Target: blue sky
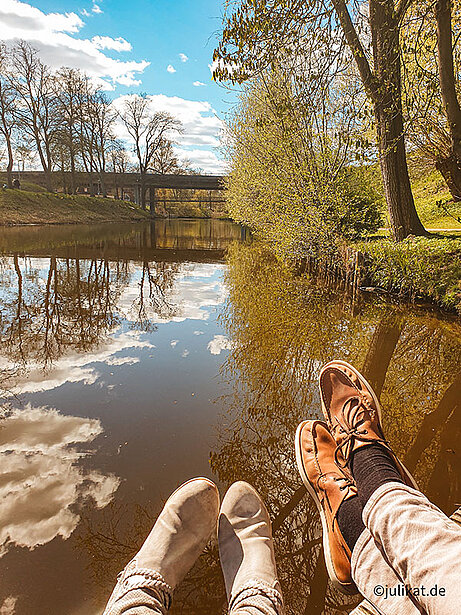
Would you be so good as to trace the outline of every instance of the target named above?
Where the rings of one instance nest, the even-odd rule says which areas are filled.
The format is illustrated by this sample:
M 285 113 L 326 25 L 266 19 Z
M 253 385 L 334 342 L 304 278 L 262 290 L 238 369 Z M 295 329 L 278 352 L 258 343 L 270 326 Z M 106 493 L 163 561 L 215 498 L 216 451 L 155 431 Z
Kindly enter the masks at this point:
M 20 38 L 25 39 L 38 48 L 45 62 L 56 68 L 61 65 L 78 67 L 85 71 L 115 99 L 134 93 L 144 92 L 152 96 L 153 108 L 167 110 L 179 116 L 185 126 L 185 135 L 181 143 L 181 156 L 189 158 L 194 167 L 217 173 L 222 166 L 217 147 L 221 125 L 217 118 L 223 118 L 235 102 L 235 95 L 211 81 L 210 65 L 222 18 L 224 0 L 0 0 L 0 39 L 12 42 Z

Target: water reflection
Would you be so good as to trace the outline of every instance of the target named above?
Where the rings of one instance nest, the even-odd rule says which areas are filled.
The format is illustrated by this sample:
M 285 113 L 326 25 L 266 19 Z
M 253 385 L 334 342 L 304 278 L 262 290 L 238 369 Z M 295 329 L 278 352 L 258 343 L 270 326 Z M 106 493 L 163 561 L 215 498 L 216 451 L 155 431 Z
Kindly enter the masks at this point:
M 0 558 L 14 545 L 31 549 L 49 542 L 58 536 L 68 539 L 80 521 L 79 510 L 89 498 L 97 508 L 103 508 L 110 502 L 119 485 L 119 479 L 113 475 L 106 475 L 96 470 L 88 471 L 77 463 L 91 452 L 86 448 L 102 431 L 101 421 L 61 415 L 56 409 L 26 406 L 23 410 L 13 409 L 3 413 L 0 432 L 0 457 L 1 461 L 0 480 Z
M 10 373 L 9 389 L 22 395 L 20 408 L 9 393 L 10 410 L 3 417 L 0 446 L 6 476 L 0 484 L 6 495 L 1 506 L 3 561 L 12 560 L 3 573 L 10 584 L 0 596 L 16 613 L 100 613 L 119 570 L 139 547 L 169 492 L 192 474 L 208 474 L 219 482 L 222 491 L 236 479 L 252 482 L 266 500 L 272 516 L 280 574 L 289 614 L 342 613 L 350 611 L 354 601 L 337 593 L 328 583 L 321 551 L 320 526 L 316 510 L 302 486 L 294 462 L 293 437 L 299 420 L 319 415 L 317 376 L 322 363 L 339 356 L 361 367 L 382 398 L 386 433 L 431 499 L 449 514 L 460 502 L 460 392 L 461 326 L 458 320 L 421 308 L 394 305 L 376 297 L 351 299 L 341 291 L 328 290 L 298 277 L 260 245 L 232 245 L 227 270 L 222 263 L 224 247 L 241 236 L 237 226 L 207 222 L 202 226 L 170 221 L 155 229 L 148 225 L 94 229 L 47 229 L 43 234 L 12 228 L 0 270 L 0 358 L 3 373 Z M 226 605 L 216 546 L 212 544 L 177 591 L 173 613 L 220 614 Z M 30 573 L 25 585 L 23 570 L 29 560 L 20 559 L 12 543 L 29 547 L 47 543 L 27 556 L 42 557 L 42 575 Z M 47 585 L 43 567 L 52 569 L 58 536 L 69 539 L 58 548 L 69 569 Z M 43 609 L 31 606 L 37 590 L 43 592 Z
M 460 391 L 461 328 L 457 320 L 437 317 L 424 310 L 364 299 L 354 304 L 344 295 L 317 287 L 308 280 L 293 279 L 289 271 L 261 248 L 240 246 L 231 250 L 230 265 L 226 279 L 230 294 L 225 324 L 234 345 L 226 364 L 228 378 L 233 384 L 233 392 L 228 401 L 229 410 L 235 421 L 220 430 L 221 446 L 211 454 L 212 467 L 221 480 L 227 484 L 240 477 L 254 484 L 267 500 L 273 519 L 281 578 L 290 613 L 313 613 L 343 611 L 346 599 L 331 588 L 327 581 L 318 543 L 319 533 L 318 517 L 310 498 L 302 497 L 304 491 L 296 471 L 293 454 L 293 436 L 297 423 L 305 417 L 320 416 L 317 381 L 320 365 L 335 357 L 346 359 L 361 368 L 381 396 L 384 408 L 384 426 L 388 437 L 433 501 L 450 514 L 459 506 L 461 495 L 459 482 L 461 453 L 458 446 L 461 424 L 459 401 Z

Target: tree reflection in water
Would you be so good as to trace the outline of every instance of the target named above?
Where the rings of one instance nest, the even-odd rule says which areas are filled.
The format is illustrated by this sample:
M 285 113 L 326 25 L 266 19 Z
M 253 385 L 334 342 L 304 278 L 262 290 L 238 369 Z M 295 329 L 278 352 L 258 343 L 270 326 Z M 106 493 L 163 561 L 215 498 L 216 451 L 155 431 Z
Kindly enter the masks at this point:
M 126 261 L 110 261 L 104 258 L 82 259 L 58 258 L 54 256 L 37 258 L 21 258 L 16 254 L 12 257 L 3 257 L 0 270 L 0 286 L 2 290 L 2 307 L 0 325 L 0 337 L 2 352 L 8 359 L 11 369 L 21 367 L 25 369 L 35 364 L 48 369 L 68 351 L 88 352 L 102 343 L 124 317 L 130 322 L 132 328 L 140 330 L 153 330 L 152 318 L 173 317 L 177 308 L 168 298 L 181 264 L 144 261 L 138 266 Z
M 421 487 L 448 515 L 460 504 L 460 452 L 458 446 L 461 422 L 459 403 L 460 391 L 461 328 L 459 321 L 422 308 L 394 304 L 378 298 L 359 297 L 355 303 L 342 291 L 323 288 L 306 278 L 295 277 L 287 266 L 278 261 L 262 245 L 233 245 L 229 253 L 229 267 L 226 275 L 229 297 L 223 319 L 232 347 L 223 368 L 223 378 L 230 383 L 232 393 L 224 400 L 228 412 L 219 417 L 218 446 L 210 455 L 211 468 L 223 490 L 235 480 L 245 480 L 253 484 L 264 497 L 272 517 L 279 572 L 289 614 L 348 613 L 358 600 L 342 596 L 328 584 L 321 546 L 321 528 L 316 508 L 302 486 L 295 466 L 293 439 L 297 424 L 307 417 L 320 417 L 317 377 L 322 364 L 335 357 L 345 359 L 360 367 L 381 396 L 384 409 L 384 428 L 395 450 L 415 473 Z M 137 550 L 147 534 L 158 511 L 147 511 L 130 507 L 122 511 L 108 507 L 105 521 L 97 527 L 88 526 L 81 536 L 81 547 L 90 550 L 95 572 L 107 596 L 117 572 Z M 216 545 L 208 549 L 176 592 L 173 613 L 219 614 L 225 609 L 225 598 Z

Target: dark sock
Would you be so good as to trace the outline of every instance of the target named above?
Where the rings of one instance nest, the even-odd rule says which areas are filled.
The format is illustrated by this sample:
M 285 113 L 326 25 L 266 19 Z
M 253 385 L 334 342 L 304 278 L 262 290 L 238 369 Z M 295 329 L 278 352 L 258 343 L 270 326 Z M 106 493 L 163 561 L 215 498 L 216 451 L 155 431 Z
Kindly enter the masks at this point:
M 353 452 L 351 462 L 351 471 L 356 483 L 361 505 L 363 509 L 374 491 L 384 484 L 390 482 L 395 482 L 404 483 L 402 479 L 391 454 L 385 447 L 378 443 L 359 448 Z
M 362 518 L 362 507 L 361 502 L 358 496 L 353 496 L 342 503 L 339 508 L 337 517 L 339 528 L 348 546 L 352 552 L 355 545 L 360 535 L 365 528 Z

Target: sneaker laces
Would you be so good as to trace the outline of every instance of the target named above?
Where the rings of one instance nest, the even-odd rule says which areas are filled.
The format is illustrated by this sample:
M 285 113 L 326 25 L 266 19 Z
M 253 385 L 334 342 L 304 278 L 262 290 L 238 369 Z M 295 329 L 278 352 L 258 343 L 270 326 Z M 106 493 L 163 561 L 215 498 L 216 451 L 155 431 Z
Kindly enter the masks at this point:
M 319 476 L 317 480 L 317 487 L 320 491 L 322 489 L 319 483 L 320 483 L 321 479 L 326 476 L 330 476 L 335 482 L 342 482 L 344 483 L 338 487 L 342 491 L 356 485 L 352 477 L 350 479 L 347 475 L 333 476 L 331 472 L 327 472 L 329 473 L 324 473 Z

